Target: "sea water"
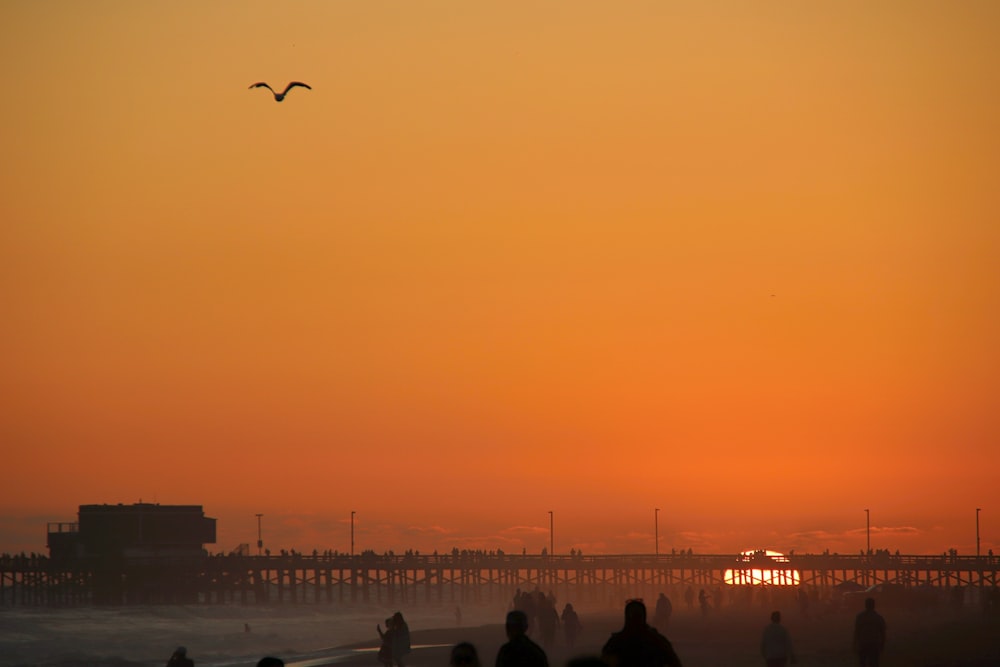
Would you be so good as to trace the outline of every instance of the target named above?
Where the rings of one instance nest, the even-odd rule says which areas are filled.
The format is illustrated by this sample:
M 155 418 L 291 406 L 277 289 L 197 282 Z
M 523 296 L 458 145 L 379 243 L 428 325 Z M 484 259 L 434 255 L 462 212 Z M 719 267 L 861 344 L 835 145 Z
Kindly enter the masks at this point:
M 442 604 L 399 608 L 376 605 L 241 606 L 237 605 L 192 606 L 142 606 L 111 608 L 0 608 L 0 667 L 21 665 L 88 666 L 163 666 L 177 646 L 184 646 L 198 667 L 236 667 L 253 664 L 263 655 L 273 655 L 301 667 L 332 662 L 355 651 L 376 651 L 379 644 L 376 623 L 385 628 L 385 619 L 400 610 L 412 630 L 456 627 L 456 605 Z M 495 606 L 462 606 L 460 623 L 471 626 L 502 622 L 505 609 Z

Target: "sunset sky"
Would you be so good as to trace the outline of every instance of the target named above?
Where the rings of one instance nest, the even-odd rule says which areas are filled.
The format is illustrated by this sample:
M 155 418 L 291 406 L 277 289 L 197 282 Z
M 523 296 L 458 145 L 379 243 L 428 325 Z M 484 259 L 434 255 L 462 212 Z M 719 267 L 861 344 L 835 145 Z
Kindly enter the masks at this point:
M 995 0 L 948 2 L 537 1 L 0 1 L 0 313 L 0 551 L 45 551 L 46 521 L 74 521 L 80 503 L 200 504 L 218 523 L 218 552 L 256 541 L 256 513 L 262 513 L 266 547 L 349 550 L 350 511 L 356 511 L 356 549 L 444 551 L 457 547 L 537 552 L 548 545 L 551 510 L 556 552 L 653 553 L 657 515 L 660 547 L 724 554 L 750 548 L 855 553 L 865 546 L 865 509 L 870 508 L 872 546 L 910 553 L 975 552 L 977 506 L 983 550 L 1000 548 L 1000 7 Z M 282 88 L 291 80 L 308 82 L 279 104 L 256 81 Z

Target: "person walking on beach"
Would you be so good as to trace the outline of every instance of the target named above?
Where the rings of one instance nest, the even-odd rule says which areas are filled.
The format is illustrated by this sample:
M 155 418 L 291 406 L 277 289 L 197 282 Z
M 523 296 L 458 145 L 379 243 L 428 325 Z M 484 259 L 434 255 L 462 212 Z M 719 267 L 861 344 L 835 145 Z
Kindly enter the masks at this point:
M 672 603 L 665 593 L 661 592 L 657 600 L 655 608 L 653 624 L 660 632 L 666 632 L 670 617 L 672 614 Z
M 411 652 L 410 634 L 408 626 L 401 613 L 398 610 L 392 617 L 392 626 L 391 647 L 392 659 L 397 667 L 404 667 L 403 659 Z
M 613 633 L 603 647 L 601 657 L 604 662 L 612 667 L 681 667 L 681 662 L 668 639 L 647 623 L 647 610 L 642 600 L 629 600 L 624 607 L 625 622 L 621 631 Z
M 378 623 L 376 628 L 381 641 L 379 650 L 377 656 L 380 663 L 385 667 L 392 667 L 393 663 L 393 650 L 392 646 L 393 640 L 393 632 L 392 630 L 393 618 L 385 618 L 386 631 L 382 630 Z
M 179 646 L 173 653 L 167 663 L 167 667 L 194 667 L 194 663 L 192 659 L 187 656 L 187 649 L 183 646 Z
M 793 651 L 790 636 L 786 628 L 781 623 L 781 615 L 778 610 L 771 613 L 771 622 L 763 630 L 760 646 L 760 651 L 768 667 L 785 667 L 790 662 L 794 665 L 798 661 Z
M 884 619 L 875 609 L 875 599 L 870 597 L 865 600 L 865 610 L 856 615 L 853 639 L 853 648 L 858 655 L 860 667 L 879 667 L 880 657 L 885 645 L 886 637 L 886 623 Z
M 468 642 L 460 642 L 452 647 L 448 664 L 452 667 L 480 667 L 478 652 L 474 645 Z
M 710 608 L 710 601 L 709 603 L 710 596 L 704 589 L 700 589 L 698 595 L 699 606 L 703 616 L 707 616 L 709 612 Z
M 566 644 L 568 648 L 572 650 L 575 646 L 576 638 L 582 628 L 578 615 L 571 603 L 566 603 L 562 612 L 561 618 Z
M 555 603 L 552 599 L 542 596 L 537 613 L 537 624 L 543 649 L 550 651 L 554 644 L 557 629 L 560 620 L 560 616 L 555 607 Z
M 495 662 L 495 667 L 548 667 L 548 660 L 545 651 L 527 636 L 528 624 L 528 617 L 523 611 L 515 610 L 509 612 L 506 617 L 505 630 L 509 641 L 500 647 Z

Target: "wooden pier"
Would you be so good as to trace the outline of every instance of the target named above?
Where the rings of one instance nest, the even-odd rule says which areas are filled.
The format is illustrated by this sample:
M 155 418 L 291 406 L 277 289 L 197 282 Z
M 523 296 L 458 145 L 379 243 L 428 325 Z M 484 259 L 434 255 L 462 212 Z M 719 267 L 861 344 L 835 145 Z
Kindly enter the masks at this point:
M 783 563 L 747 562 L 734 555 L 665 554 L 661 555 L 521 555 L 467 552 L 443 555 L 350 555 L 337 554 L 225 555 L 178 559 L 132 559 L 115 562 L 55 561 L 43 556 L 0 556 L 0 606 L 54 606 L 156 604 L 309 604 L 348 605 L 358 603 L 410 604 L 467 603 L 501 603 L 509 600 L 517 589 L 552 591 L 560 598 L 596 603 L 634 595 L 653 600 L 660 591 L 687 587 L 716 589 L 727 585 L 726 571 L 796 572 L 796 581 L 772 580 L 828 592 L 847 582 L 865 587 L 882 582 L 910 586 L 997 588 L 998 560 L 994 557 L 902 555 L 793 555 Z

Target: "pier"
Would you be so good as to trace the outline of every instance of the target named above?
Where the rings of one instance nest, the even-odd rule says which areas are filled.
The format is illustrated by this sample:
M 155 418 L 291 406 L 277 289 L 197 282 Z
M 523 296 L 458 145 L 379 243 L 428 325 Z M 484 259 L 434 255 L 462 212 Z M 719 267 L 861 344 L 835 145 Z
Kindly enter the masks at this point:
M 866 587 L 881 583 L 949 589 L 961 587 L 996 589 L 998 561 L 995 556 L 919 555 L 789 555 L 786 562 L 749 562 L 736 555 L 671 554 L 651 555 L 530 555 L 466 552 L 441 555 L 311 554 L 289 553 L 256 556 L 240 554 L 161 558 L 149 557 L 110 560 L 55 560 L 41 555 L 0 556 L 0 606 L 59 606 L 161 604 L 294 604 L 345 605 L 374 602 L 390 605 L 505 603 L 517 589 L 551 591 L 560 598 L 596 603 L 632 596 L 653 599 L 663 590 L 675 591 L 687 587 L 713 589 L 727 586 L 727 572 L 743 575 L 736 580 L 759 582 L 760 572 L 768 573 L 767 583 L 778 586 L 802 586 L 826 595 L 844 585 Z M 794 581 L 785 575 L 790 571 L 797 573 Z

